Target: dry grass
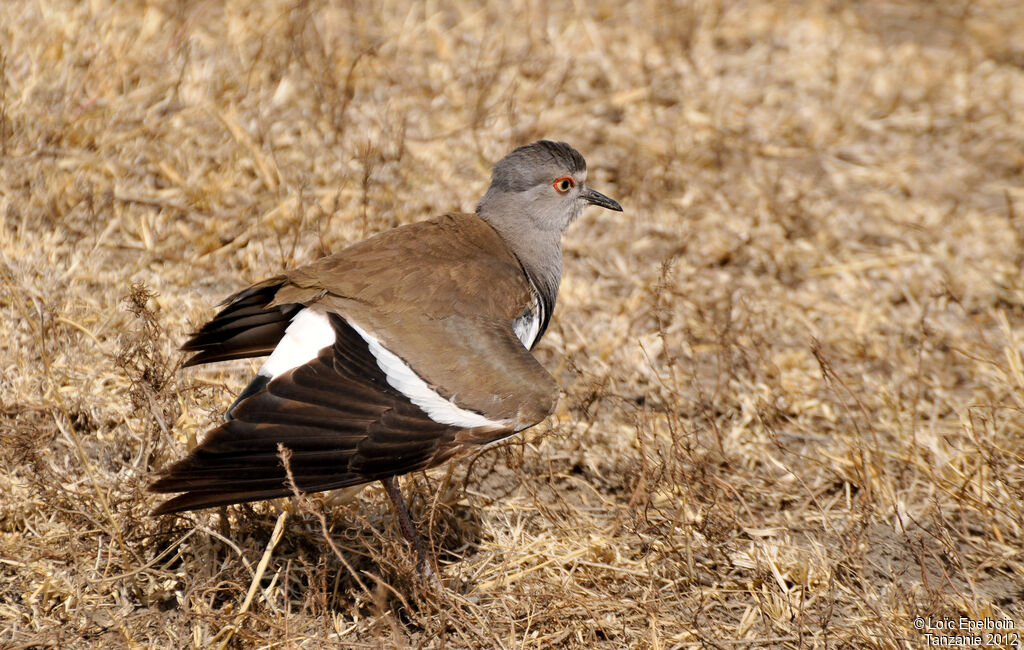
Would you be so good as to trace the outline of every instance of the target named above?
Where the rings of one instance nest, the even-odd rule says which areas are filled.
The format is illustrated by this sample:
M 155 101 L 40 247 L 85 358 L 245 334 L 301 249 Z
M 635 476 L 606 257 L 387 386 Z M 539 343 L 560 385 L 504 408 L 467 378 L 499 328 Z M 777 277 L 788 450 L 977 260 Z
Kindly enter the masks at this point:
M 1017 2 L 604 2 L 324 2 L 312 0 L 104 2 L 9 0 L 0 11 L 0 477 L 0 643 L 6 647 L 306 647 L 911 648 L 924 644 L 915 616 L 1010 619 L 1024 635 L 1024 18 Z M 371 487 L 349 507 L 313 499 L 153 519 L 146 481 L 214 422 L 255 365 L 246 361 L 180 372 L 177 346 L 223 296 L 250 282 L 386 228 L 452 209 L 472 209 L 493 162 L 512 147 L 539 137 L 564 138 L 587 156 L 594 185 L 622 202 L 626 214 L 590 210 L 568 235 L 560 307 L 539 355 L 565 388 L 557 415 L 507 446 L 405 483 L 440 559 L 444 590 L 419 590 L 381 490 Z

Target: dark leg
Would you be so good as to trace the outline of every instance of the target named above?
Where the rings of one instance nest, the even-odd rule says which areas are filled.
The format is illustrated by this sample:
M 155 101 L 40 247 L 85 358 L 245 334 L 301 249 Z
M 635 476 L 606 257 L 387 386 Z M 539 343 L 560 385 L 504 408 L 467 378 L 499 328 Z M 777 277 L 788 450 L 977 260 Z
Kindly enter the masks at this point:
M 432 572 L 427 566 L 425 550 L 419 537 L 416 532 L 397 484 L 397 479 L 394 476 L 381 480 L 398 516 L 402 533 L 414 548 L 417 556 L 416 568 L 419 575 L 426 577 Z

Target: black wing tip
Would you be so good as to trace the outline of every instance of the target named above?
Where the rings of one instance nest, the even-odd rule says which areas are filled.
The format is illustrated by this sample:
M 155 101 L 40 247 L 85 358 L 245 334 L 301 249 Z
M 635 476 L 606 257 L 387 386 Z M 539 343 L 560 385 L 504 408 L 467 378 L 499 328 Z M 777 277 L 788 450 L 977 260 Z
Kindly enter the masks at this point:
M 208 362 L 203 360 L 204 354 L 200 353 L 192 356 L 184 362 L 181 367 L 184 368 L 193 367 Z M 182 351 L 190 351 L 182 347 Z
M 279 487 L 249 489 L 229 490 L 198 490 L 186 492 L 168 499 L 149 512 L 150 516 L 160 516 L 217 507 L 255 502 L 296 496 L 296 490 L 290 486 L 283 484 Z M 355 479 L 330 481 L 298 488 L 298 493 L 303 495 L 330 490 L 347 488 L 369 482 L 375 479 L 360 477 Z M 151 485 L 149 491 L 164 492 L 163 488 L 155 491 Z M 166 492 L 179 491 L 185 489 L 180 487 Z
M 182 368 L 186 368 L 224 360 L 228 360 L 214 351 L 208 350 L 202 350 L 188 358 L 185 362 L 182 363 Z M 183 346 L 180 351 L 187 352 L 194 352 L 196 349 L 188 349 Z
M 184 368 L 216 362 L 227 361 L 265 356 L 271 353 L 272 349 L 257 348 L 251 349 L 224 351 L 219 349 L 210 349 L 202 350 L 185 361 L 181 367 Z M 181 348 L 185 352 L 189 352 L 194 351 Z
M 184 511 L 188 509 L 174 506 L 175 499 L 172 498 L 165 501 L 150 511 L 149 516 L 154 517 L 177 513 Z
M 249 491 L 241 490 L 233 492 L 220 490 L 208 491 L 201 490 L 184 492 L 168 499 L 150 511 L 150 516 L 160 516 L 223 506 L 239 504 L 289 496 L 295 494 L 285 486 L 268 490 Z M 182 491 L 189 489 L 179 485 L 169 489 L 159 486 L 161 479 L 149 487 L 149 491 L 161 493 Z
M 165 500 L 150 511 L 149 516 L 153 517 L 181 512 L 192 509 L 186 504 L 182 502 L 193 493 L 185 493 Z M 150 493 L 163 494 L 180 492 L 186 489 L 177 484 L 170 475 L 163 475 L 146 487 L 146 491 Z
M 217 493 L 188 492 L 168 499 L 150 511 L 149 516 L 154 517 L 175 514 L 221 506 L 231 505 L 245 502 L 245 499 L 226 499 Z

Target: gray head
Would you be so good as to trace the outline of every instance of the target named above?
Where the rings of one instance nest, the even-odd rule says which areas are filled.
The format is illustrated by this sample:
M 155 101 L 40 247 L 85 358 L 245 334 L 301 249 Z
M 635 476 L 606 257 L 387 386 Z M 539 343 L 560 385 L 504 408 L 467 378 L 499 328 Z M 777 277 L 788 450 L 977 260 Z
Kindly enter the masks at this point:
M 489 189 L 476 208 L 477 214 L 493 226 L 519 260 L 541 300 L 542 333 L 553 310 L 561 275 L 561 236 L 571 223 L 577 219 L 587 205 L 596 205 L 618 211 L 623 209 L 617 202 L 586 186 L 587 168 L 583 156 L 566 143 L 541 140 L 513 150 L 495 165 Z
M 580 216 L 586 205 L 591 204 L 618 211 L 623 210 L 616 201 L 586 186 L 587 170 L 586 162 L 580 153 L 565 143 L 541 140 L 516 149 L 499 161 L 493 169 L 491 186 L 476 208 L 477 213 L 501 231 L 499 223 L 509 218 L 516 219 L 526 218 L 532 227 L 542 231 L 562 233 Z

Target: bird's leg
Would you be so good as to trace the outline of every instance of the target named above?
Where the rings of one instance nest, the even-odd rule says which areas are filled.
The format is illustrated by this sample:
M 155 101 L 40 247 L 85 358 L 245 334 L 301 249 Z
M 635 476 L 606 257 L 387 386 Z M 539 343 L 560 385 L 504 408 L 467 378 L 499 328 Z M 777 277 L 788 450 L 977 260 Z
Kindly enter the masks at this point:
M 396 511 L 403 534 L 415 550 L 417 559 L 416 568 L 419 575 L 426 578 L 431 572 L 426 561 L 426 553 L 421 540 L 416 531 L 413 524 L 398 486 L 396 477 L 392 476 L 381 480 Z

